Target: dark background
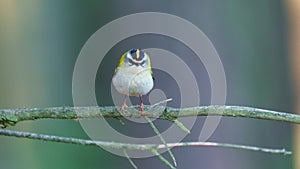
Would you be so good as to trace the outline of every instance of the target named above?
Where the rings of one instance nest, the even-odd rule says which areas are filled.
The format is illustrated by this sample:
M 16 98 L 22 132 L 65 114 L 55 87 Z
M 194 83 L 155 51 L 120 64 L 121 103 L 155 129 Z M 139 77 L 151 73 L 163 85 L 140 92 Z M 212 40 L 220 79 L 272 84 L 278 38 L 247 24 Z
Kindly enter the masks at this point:
M 57 1 L 7 1 L 0 1 L 0 108 L 72 106 L 72 74 L 76 59 L 83 45 L 92 34 L 104 25 L 113 20 L 126 15 L 139 12 L 164 12 L 179 16 L 191 22 L 203 31 L 212 42 L 220 56 L 225 69 L 227 84 L 227 105 L 237 105 L 250 106 L 287 112 L 293 112 L 295 105 L 289 65 L 287 38 L 287 14 L 285 5 L 281 0 L 249 1 L 232 0 L 226 1 L 151 1 L 146 2 L 138 1 Z M 11 138 L 0 136 L 0 168 L 12 169 L 27 168 L 75 168 L 132 168 L 126 159 L 112 154 L 100 148 L 45 142 L 33 140 Z M 263 169 L 292 168 L 292 156 L 284 156 L 230 149 L 201 147 L 172 149 L 178 162 L 178 168 L 194 168 Z M 251 119 L 224 117 L 210 141 L 262 146 L 268 147 L 292 149 L 292 124 Z M 98 98 L 109 96 L 110 86 L 110 77 L 120 56 L 115 54 L 121 53 L 138 44 L 140 48 L 153 47 L 167 49 L 179 55 L 183 53 L 190 53 L 189 49 L 171 39 L 153 36 L 130 37 L 119 43 L 107 54 L 106 63 L 98 72 L 96 82 L 96 93 Z M 72 120 L 39 120 L 20 123 L 10 129 L 89 139 L 78 123 Z M 201 104 L 208 104 L 210 99 L 207 75 L 200 62 L 192 69 L 199 72 L 199 77 L 203 79 L 204 87 L 202 87 Z M 156 157 L 142 159 L 133 159 L 139 168 L 168 168 Z M 186 141 L 194 141 L 198 138 L 204 118 L 200 117 Z M 141 129 L 136 129 L 127 125 L 128 130 L 122 132 L 142 137 L 153 134 L 149 128 L 146 133 Z M 165 89 L 163 80 L 168 78 L 161 78 L 156 84 L 158 88 Z M 168 122 L 157 122 L 161 130 L 168 126 Z M 113 101 L 109 98 L 98 105 L 111 105 Z M 174 98 L 179 97 L 177 92 L 166 92 Z M 159 77 L 164 77 L 162 73 L 156 71 Z M 175 101 L 171 106 L 178 106 Z M 172 89 L 176 90 L 176 84 Z

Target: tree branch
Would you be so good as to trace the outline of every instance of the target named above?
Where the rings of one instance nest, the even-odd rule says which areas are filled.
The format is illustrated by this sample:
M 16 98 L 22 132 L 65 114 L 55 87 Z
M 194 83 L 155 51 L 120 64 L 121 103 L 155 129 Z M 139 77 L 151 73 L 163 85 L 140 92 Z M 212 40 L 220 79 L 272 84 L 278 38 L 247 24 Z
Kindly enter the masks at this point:
M 119 107 L 108 106 L 106 107 L 64 107 L 42 108 L 4 109 L 0 110 L 0 127 L 4 128 L 9 125 L 14 125 L 19 122 L 27 120 L 32 120 L 45 118 L 60 119 L 98 118 L 115 118 L 119 119 L 125 117 L 142 118 L 146 113 L 146 119 L 153 124 L 149 118 L 155 118 L 172 121 L 185 131 L 189 133 L 189 130 L 185 128 L 183 124 L 178 121 L 176 118 L 192 116 L 219 116 L 242 117 L 261 119 L 287 122 L 300 124 L 300 116 L 298 115 L 261 109 L 248 107 L 230 106 L 206 106 L 186 108 L 179 109 L 168 107 L 165 108 L 159 105 L 145 106 L 145 112 L 143 116 L 137 111 L 136 107 L 129 107 L 119 112 Z M 46 141 L 59 142 L 73 144 L 99 146 L 123 150 L 125 155 L 133 167 L 136 168 L 136 166 L 127 154 L 126 150 L 145 150 L 151 152 L 156 155 L 167 165 L 171 168 L 176 168 L 156 151 L 159 149 L 167 149 L 176 165 L 176 162 L 174 157 L 169 148 L 188 146 L 202 146 L 223 147 L 247 150 L 266 152 L 276 154 L 282 154 L 287 155 L 292 153 L 283 149 L 273 149 L 251 146 L 231 144 L 224 143 L 204 142 L 167 143 L 161 138 L 163 144 L 135 144 L 111 142 L 97 141 L 80 139 L 68 137 L 62 137 L 58 136 L 16 131 L 0 129 L 0 135 L 42 140 Z M 157 135 L 159 133 L 157 128 L 152 126 Z
M 274 154 L 278 154 L 289 155 L 293 153 L 284 149 L 274 149 L 264 148 L 253 146 L 240 145 L 223 143 L 207 142 L 184 142 L 178 143 L 156 144 L 135 144 L 123 143 L 111 142 L 97 141 L 80 139 L 68 137 L 63 137 L 51 135 L 40 134 L 27 132 L 23 132 L 4 129 L 0 129 L 0 135 L 18 137 L 22 138 L 35 139 L 47 141 L 66 143 L 73 144 L 81 145 L 98 146 L 102 146 L 107 148 L 131 150 L 144 150 L 152 152 L 154 150 L 170 148 L 178 147 L 193 146 L 197 146 L 220 147 L 247 150 L 265 152 Z
M 140 113 L 136 110 L 136 107 L 130 107 L 119 112 L 119 107 L 111 106 L 107 106 L 105 107 L 64 107 L 42 108 L 32 108 L 10 109 L 4 109 L 0 110 L 0 126 L 5 127 L 9 125 L 13 125 L 20 121 L 40 119 L 44 118 L 59 119 L 67 119 L 90 118 L 115 118 L 128 117 L 139 118 L 141 117 Z M 224 106 L 213 105 L 207 106 L 185 108 L 180 109 L 168 107 L 164 108 L 160 106 L 153 107 L 151 106 L 145 106 L 145 112 L 147 112 L 147 117 L 152 118 L 156 118 L 166 120 L 173 121 L 178 118 L 182 117 L 195 116 L 219 116 L 242 117 L 260 119 L 279 121 L 300 124 L 300 115 L 274 111 L 255 108 L 248 107 L 234 106 Z M 163 113 L 159 113 L 161 109 Z

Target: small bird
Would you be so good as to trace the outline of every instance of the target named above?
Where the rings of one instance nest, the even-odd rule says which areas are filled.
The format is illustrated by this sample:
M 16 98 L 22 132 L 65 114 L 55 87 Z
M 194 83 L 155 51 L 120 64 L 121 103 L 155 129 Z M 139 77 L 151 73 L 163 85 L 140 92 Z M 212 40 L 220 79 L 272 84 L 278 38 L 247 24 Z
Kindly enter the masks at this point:
M 153 87 L 154 83 L 153 81 L 151 64 L 149 55 L 140 49 L 131 49 L 123 54 L 120 59 L 118 67 L 115 70 L 112 80 L 113 85 L 118 92 L 125 95 L 124 98 L 123 103 L 120 107 L 121 110 L 127 107 L 126 102 L 126 96 L 138 96 L 140 101 L 139 106 L 139 112 L 143 115 L 143 111 L 144 103 L 143 105 L 142 95 L 146 95 Z

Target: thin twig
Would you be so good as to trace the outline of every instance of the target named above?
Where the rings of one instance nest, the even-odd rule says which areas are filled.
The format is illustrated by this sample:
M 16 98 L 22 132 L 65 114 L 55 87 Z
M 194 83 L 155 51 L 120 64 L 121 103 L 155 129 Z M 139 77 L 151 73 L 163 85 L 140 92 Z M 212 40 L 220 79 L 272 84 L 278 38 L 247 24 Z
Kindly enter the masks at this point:
M 128 160 L 131 165 L 134 169 L 138 169 L 138 168 L 134 163 L 132 159 L 131 159 L 127 153 L 126 149 L 123 150 L 125 156 Z
M 158 152 L 156 149 L 151 149 L 151 152 L 155 155 L 159 157 L 161 161 L 162 161 L 168 166 L 172 169 L 176 169 L 169 161 L 160 154 Z
M 152 105 L 150 105 L 150 108 L 152 108 L 159 105 L 172 101 L 172 98 L 171 98 L 164 100 L 156 103 Z
M 40 119 L 44 118 L 59 119 L 101 118 L 119 118 L 126 117 L 143 118 L 137 111 L 126 111 L 126 109 L 122 110 L 126 113 L 119 112 L 119 107 L 115 106 L 107 106 L 105 107 L 64 107 L 42 108 L 33 108 L 11 109 L 4 109 L 0 110 L 0 126 L 5 127 L 9 125 L 13 125 L 20 121 Z M 248 107 L 234 106 L 224 106 L 212 105 L 210 106 L 206 106 L 186 108 L 182 108 L 180 109 L 176 108 L 166 107 L 162 114 L 159 115 L 158 119 L 173 121 L 178 118 L 182 117 L 195 116 L 219 116 L 242 117 L 269 120 L 287 122 L 293 123 L 300 124 L 300 115 L 269 110 Z M 147 112 L 147 110 L 151 109 L 151 106 L 145 106 L 145 110 L 144 110 L 149 118 L 157 117 L 157 113 L 153 112 Z M 132 109 L 137 107 L 129 107 L 128 109 Z
M 174 165 L 177 166 L 176 160 L 172 152 L 169 147 L 168 147 L 166 142 L 164 138 L 162 136 L 158 129 L 151 120 L 152 119 L 150 119 L 147 117 L 145 117 L 148 122 L 153 130 L 154 130 L 155 134 L 160 138 L 161 142 L 165 145 L 170 156 L 173 161 Z
M 232 148 L 236 149 L 247 150 L 276 154 L 289 155 L 293 153 L 291 151 L 287 151 L 284 149 L 274 149 L 251 146 L 231 144 L 224 143 L 206 142 L 193 142 L 171 143 L 167 143 L 166 145 L 162 144 L 133 144 L 123 143 L 111 142 L 97 141 L 80 139 L 68 137 L 63 137 L 51 135 L 40 134 L 28 132 L 23 132 L 4 129 L 0 129 L 0 135 L 6 136 L 10 136 L 24 138 L 41 140 L 55 142 L 67 143 L 72 144 L 85 145 L 98 146 L 102 146 L 108 148 L 118 149 L 135 150 L 145 150 L 150 151 L 153 149 L 161 149 L 177 147 L 192 146 L 200 146 L 219 147 Z
M 191 133 L 189 129 L 184 126 L 184 124 L 177 119 L 176 118 L 173 122 L 183 131 L 188 134 L 190 134 Z

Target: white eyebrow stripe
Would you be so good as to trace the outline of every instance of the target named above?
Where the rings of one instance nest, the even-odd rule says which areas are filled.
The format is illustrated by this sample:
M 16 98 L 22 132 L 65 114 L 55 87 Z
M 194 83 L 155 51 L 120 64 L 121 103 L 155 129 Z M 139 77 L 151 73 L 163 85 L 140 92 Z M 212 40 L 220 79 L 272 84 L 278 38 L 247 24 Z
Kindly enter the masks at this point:
M 126 56 L 128 56 L 126 57 L 130 59 L 133 60 L 132 56 L 129 51 Z
M 145 61 L 144 59 L 139 61 L 138 60 L 130 59 L 135 63 L 141 63 Z

